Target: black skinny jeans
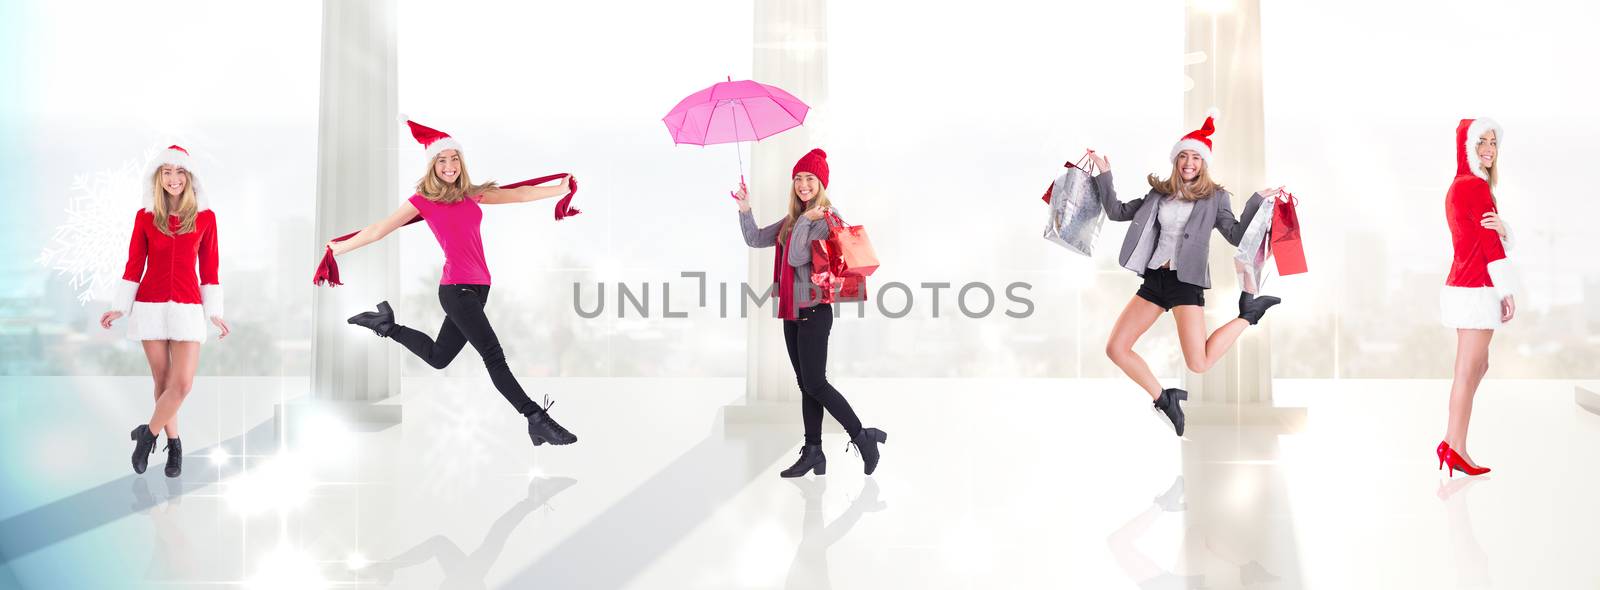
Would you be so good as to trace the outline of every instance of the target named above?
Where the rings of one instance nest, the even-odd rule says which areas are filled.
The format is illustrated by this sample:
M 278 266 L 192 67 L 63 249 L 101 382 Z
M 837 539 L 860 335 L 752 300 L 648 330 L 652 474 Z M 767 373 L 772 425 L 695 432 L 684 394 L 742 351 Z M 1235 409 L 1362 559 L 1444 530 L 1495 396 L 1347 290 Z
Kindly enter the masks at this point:
M 828 382 L 825 375 L 828 341 L 834 317 L 831 304 L 819 304 L 798 310 L 798 320 L 784 320 L 784 335 L 788 353 L 803 395 L 802 406 L 805 445 L 820 445 L 823 408 L 835 418 L 852 439 L 863 429 L 860 421 L 845 398 Z
M 439 287 L 439 299 L 446 316 L 435 340 L 418 331 L 398 324 L 391 337 L 434 368 L 442 369 L 449 365 L 467 343 L 471 343 L 483 359 L 495 387 L 519 413 L 526 415 L 538 409 L 538 405 L 529 398 L 511 373 L 501 346 L 484 312 L 490 287 L 486 285 L 448 284 Z

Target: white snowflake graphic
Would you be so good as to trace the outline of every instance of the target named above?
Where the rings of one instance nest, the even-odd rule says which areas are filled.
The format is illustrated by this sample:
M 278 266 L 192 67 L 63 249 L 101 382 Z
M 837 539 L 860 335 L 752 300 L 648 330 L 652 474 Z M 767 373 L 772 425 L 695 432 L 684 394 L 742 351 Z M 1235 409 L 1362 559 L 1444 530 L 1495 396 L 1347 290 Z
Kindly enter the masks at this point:
M 76 175 L 70 187 L 65 212 L 68 219 L 53 230 L 51 240 L 42 249 L 37 261 L 42 266 L 67 278 L 80 304 L 111 299 L 113 285 L 120 279 L 127 252 L 127 241 L 143 180 L 143 168 L 137 160 L 128 160 L 120 166 L 95 173 Z M 146 155 L 145 162 L 154 157 L 153 152 Z

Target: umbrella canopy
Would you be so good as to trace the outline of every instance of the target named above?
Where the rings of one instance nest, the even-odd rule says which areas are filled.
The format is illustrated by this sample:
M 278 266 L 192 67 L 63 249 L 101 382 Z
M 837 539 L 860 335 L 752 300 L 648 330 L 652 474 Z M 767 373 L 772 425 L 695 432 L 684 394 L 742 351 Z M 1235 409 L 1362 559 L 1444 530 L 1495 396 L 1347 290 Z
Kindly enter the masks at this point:
M 760 140 L 802 124 L 809 110 L 806 104 L 782 89 L 748 80 L 734 81 L 728 80 L 692 94 L 681 101 L 663 119 L 676 144 L 707 145 Z

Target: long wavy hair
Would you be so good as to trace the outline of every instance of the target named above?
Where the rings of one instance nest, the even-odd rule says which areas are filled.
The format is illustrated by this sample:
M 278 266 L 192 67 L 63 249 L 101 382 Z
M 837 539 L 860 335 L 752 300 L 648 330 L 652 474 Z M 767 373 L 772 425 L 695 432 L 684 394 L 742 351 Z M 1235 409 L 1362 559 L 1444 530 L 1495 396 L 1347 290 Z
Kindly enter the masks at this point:
M 178 233 L 190 233 L 195 231 L 195 223 L 199 206 L 193 174 L 186 169 L 180 167 L 176 170 L 185 176 L 185 186 L 179 197 L 175 210 L 169 209 L 167 195 L 161 181 L 162 169 L 166 166 L 160 166 L 152 174 L 148 187 L 152 194 L 151 210 L 155 217 L 155 228 L 167 236 L 173 236 L 174 232 L 170 228 L 169 216 L 176 215 L 181 221 Z
M 1202 160 L 1197 177 L 1193 181 L 1185 182 L 1175 158 L 1168 178 L 1159 179 L 1153 174 L 1149 175 L 1147 179 L 1151 187 L 1158 192 L 1176 197 L 1181 200 L 1194 201 L 1208 198 L 1224 187 L 1213 181 L 1209 175 L 1209 165 L 1206 161 Z
M 453 204 L 461 201 L 470 195 L 480 195 L 484 192 L 498 187 L 498 183 L 491 181 L 477 186 L 471 183 L 464 155 L 458 150 L 460 171 L 454 183 L 448 183 L 437 177 L 435 165 L 438 159 L 443 153 L 428 161 L 426 172 L 416 184 L 416 192 L 434 203 Z

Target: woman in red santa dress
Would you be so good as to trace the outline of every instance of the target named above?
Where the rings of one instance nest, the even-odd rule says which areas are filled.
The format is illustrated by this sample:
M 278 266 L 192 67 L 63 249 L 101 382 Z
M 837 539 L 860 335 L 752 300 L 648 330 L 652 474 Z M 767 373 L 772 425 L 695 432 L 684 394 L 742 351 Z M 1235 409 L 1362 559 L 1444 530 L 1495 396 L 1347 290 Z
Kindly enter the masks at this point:
M 1506 251 L 1511 248 L 1510 231 L 1500 219 L 1493 191 L 1498 179 L 1498 143 L 1505 136 L 1499 124 L 1487 118 L 1461 120 L 1456 130 L 1454 145 L 1458 170 L 1446 196 L 1445 211 L 1452 238 L 1454 254 L 1451 269 L 1441 293 L 1441 322 L 1457 330 L 1458 342 L 1445 438 L 1436 449 L 1440 467 L 1470 475 L 1485 474 L 1491 470 L 1476 463 L 1467 453 L 1467 435 L 1474 395 L 1488 368 L 1489 345 L 1495 330 L 1514 317 L 1517 280 Z
M 223 291 L 220 284 L 217 222 L 191 169 L 189 152 L 174 144 L 161 152 L 152 167 L 145 190 L 145 206 L 136 213 L 125 270 L 113 302 L 114 308 L 101 316 L 101 326 L 109 330 L 115 321 L 128 315 L 128 337 L 141 341 L 154 379 L 155 408 L 149 422 L 138 425 L 130 435 L 136 446 L 131 459 L 135 473 L 144 473 L 160 432 L 168 435 L 165 475 L 172 478 L 181 475 L 182 451 L 176 415 L 192 386 L 201 344 L 207 339 L 208 321 L 219 329 L 219 340 L 230 332 L 223 318 Z

